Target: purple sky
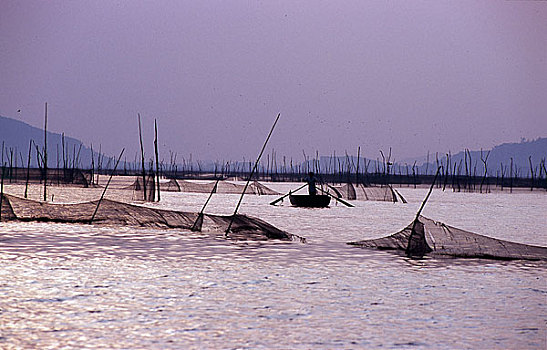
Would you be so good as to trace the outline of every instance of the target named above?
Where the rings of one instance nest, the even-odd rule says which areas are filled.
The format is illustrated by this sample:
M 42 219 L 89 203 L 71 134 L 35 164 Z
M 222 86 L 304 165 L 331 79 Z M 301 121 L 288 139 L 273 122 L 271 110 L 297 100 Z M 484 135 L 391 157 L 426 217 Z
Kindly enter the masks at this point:
M 0 114 L 42 127 L 44 102 L 49 103 L 49 130 L 68 134 L 116 155 L 125 146 L 131 155 L 138 150 L 137 111 L 143 118 L 148 155 L 152 154 L 153 118 L 158 118 L 162 157 L 168 159 L 168 149 L 182 156 L 213 160 L 255 158 L 278 112 L 282 115 L 269 146 L 282 154 L 302 161 L 302 152 L 328 154 L 356 154 L 359 145 L 363 156 L 376 157 L 391 146 L 396 160 L 437 151 L 488 148 L 500 143 L 547 136 L 547 2 L 524 1 L 342 1 L 12 1 L 0 0 Z

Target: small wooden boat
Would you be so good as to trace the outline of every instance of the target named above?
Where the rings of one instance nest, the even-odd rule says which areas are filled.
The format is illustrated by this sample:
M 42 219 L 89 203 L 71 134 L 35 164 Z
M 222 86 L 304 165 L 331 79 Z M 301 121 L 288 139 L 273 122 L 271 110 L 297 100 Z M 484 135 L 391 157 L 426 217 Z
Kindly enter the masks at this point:
M 290 194 L 289 198 L 292 205 L 298 207 L 307 207 L 320 208 L 327 207 L 329 204 L 331 199 L 329 195 L 298 195 Z

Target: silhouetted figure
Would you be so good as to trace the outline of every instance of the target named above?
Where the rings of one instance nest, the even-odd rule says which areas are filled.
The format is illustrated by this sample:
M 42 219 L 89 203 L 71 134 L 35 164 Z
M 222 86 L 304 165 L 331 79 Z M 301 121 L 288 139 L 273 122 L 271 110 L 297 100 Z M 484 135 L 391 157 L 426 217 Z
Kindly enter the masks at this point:
M 309 195 L 315 195 L 317 194 L 316 183 L 317 180 L 316 179 L 313 172 L 309 172 L 308 176 L 306 179 L 306 181 L 308 185 L 308 189 Z

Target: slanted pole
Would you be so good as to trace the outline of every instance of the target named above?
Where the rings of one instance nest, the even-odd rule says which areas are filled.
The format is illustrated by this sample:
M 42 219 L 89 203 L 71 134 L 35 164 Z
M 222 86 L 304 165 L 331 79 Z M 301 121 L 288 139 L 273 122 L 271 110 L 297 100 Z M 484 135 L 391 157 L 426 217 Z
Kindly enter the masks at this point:
M 225 232 L 225 236 L 227 236 L 230 230 L 234 220 L 247 188 L 256 170 L 259 163 L 261 157 L 272 134 L 275 127 L 280 117 L 280 113 L 279 113 L 276 118 L 274 123 L 270 131 L 258 157 L 254 165 L 240 197 L 229 224 Z
M 198 231 L 200 232 L 202 228 L 204 211 L 207 205 L 212 197 L 213 193 L 217 192 L 217 187 L 220 180 L 220 178 L 218 178 L 215 183 L 207 199 L 197 217 L 191 229 L 191 231 Z
M 435 184 L 437 178 L 440 172 L 442 166 L 438 166 L 437 170 L 429 190 L 417 213 L 413 223 L 406 250 L 405 249 L 405 254 L 409 257 L 413 256 L 410 250 L 410 247 L 412 240 L 416 227 L 417 222 L 419 221 L 419 217 L 425 205 L 431 194 Z
M 116 163 L 114 168 L 104 189 L 100 198 L 98 202 L 94 212 L 89 222 L 90 225 L 93 221 L 96 214 L 103 199 L 107 189 L 116 170 L 120 160 L 124 152 L 125 148 L 121 150 L 121 152 Z

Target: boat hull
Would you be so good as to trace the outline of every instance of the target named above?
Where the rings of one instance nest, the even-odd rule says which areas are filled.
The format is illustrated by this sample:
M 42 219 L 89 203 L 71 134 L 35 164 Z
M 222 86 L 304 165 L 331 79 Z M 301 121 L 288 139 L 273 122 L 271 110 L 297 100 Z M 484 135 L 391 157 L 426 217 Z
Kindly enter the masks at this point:
M 320 208 L 327 207 L 330 203 L 330 196 L 326 195 L 290 195 L 289 198 L 292 205 L 297 207 Z

